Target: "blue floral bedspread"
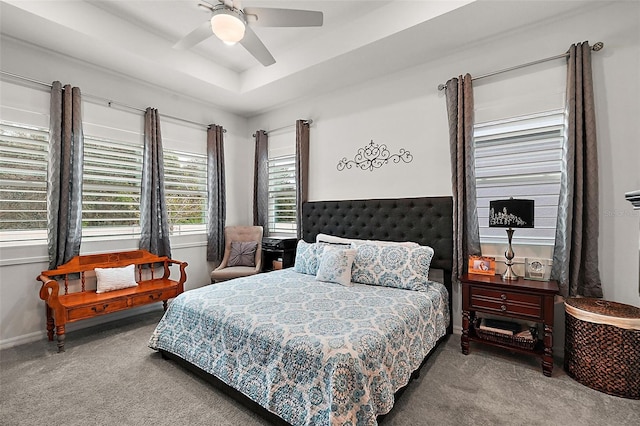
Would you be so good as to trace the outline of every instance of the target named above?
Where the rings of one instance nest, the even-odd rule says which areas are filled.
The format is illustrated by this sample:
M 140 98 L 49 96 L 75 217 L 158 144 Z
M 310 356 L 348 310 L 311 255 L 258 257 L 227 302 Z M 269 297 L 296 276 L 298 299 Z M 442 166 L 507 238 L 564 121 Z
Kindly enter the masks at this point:
M 394 402 L 394 393 L 408 382 L 413 371 L 418 368 L 427 354 L 445 334 L 449 319 L 448 295 L 445 286 L 431 282 L 423 292 L 360 284 L 349 286 L 316 281 L 314 276 L 296 273 L 292 268 L 225 282 L 188 291 L 175 298 L 150 338 L 149 347 L 170 352 L 212 374 L 293 425 L 376 425 L 376 415 L 388 413 Z

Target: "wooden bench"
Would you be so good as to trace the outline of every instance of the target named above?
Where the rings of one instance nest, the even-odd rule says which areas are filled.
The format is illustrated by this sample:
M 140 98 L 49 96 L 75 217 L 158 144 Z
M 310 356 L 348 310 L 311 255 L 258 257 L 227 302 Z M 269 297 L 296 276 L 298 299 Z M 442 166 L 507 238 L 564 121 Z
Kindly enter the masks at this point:
M 188 263 L 157 256 L 144 250 L 133 251 L 77 256 L 56 269 L 42 272 L 37 279 L 42 282 L 40 296 L 46 303 L 46 328 L 49 341 L 53 341 L 54 327 L 57 338 L 58 352 L 64 352 L 65 334 L 65 324 L 156 302 L 162 301 L 164 309 L 167 310 L 167 300 L 175 297 L 183 292 L 183 285 L 187 278 L 185 269 Z M 135 265 L 137 286 L 101 293 L 85 288 L 86 281 L 85 273 L 96 268 L 111 268 L 131 265 Z M 180 265 L 180 279 L 176 281 L 170 279 L 170 264 Z M 73 279 L 79 275 L 80 291 L 69 293 L 70 281 L 74 285 Z M 162 264 L 164 270 L 163 277 L 154 278 L 154 265 Z M 60 286 L 64 282 L 64 292 L 60 295 Z

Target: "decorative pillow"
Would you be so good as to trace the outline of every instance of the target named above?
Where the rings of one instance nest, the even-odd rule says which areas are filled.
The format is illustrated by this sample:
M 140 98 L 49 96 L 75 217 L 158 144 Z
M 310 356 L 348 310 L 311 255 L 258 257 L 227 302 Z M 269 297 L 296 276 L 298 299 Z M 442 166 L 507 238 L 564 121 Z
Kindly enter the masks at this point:
M 400 245 L 410 247 L 417 247 L 420 245 L 418 243 L 405 241 L 407 242 L 384 241 L 380 240 L 368 240 L 348 238 L 339 237 L 320 233 L 316 237 L 316 243 L 321 243 L 319 242 L 325 243 L 343 245 L 350 245 L 351 243 L 355 243 L 359 244 L 368 243 L 384 246 L 389 245 Z
M 230 247 L 230 253 L 227 265 L 228 267 L 239 266 L 255 267 L 255 258 L 258 242 L 254 241 L 246 242 L 232 241 Z
M 340 284 L 344 286 L 351 286 L 351 272 L 356 253 L 356 249 L 324 249 L 320 258 L 316 280 L 330 282 Z
M 96 293 L 101 293 L 137 286 L 138 284 L 135 280 L 135 267 L 133 264 L 119 268 L 95 268 L 95 270 L 97 281 L 97 288 Z
M 300 273 L 312 275 L 316 275 L 318 271 L 319 259 L 319 255 L 322 251 L 318 244 L 312 244 L 308 243 L 303 240 L 299 240 L 297 245 L 295 262 L 294 266 L 294 270 Z
M 428 280 L 429 268 L 434 252 L 432 248 L 427 246 L 410 247 L 399 245 L 389 245 L 381 246 L 370 243 L 357 244 L 353 244 L 357 250 L 352 272 L 352 281 L 365 284 L 385 286 L 413 290 L 424 290 Z

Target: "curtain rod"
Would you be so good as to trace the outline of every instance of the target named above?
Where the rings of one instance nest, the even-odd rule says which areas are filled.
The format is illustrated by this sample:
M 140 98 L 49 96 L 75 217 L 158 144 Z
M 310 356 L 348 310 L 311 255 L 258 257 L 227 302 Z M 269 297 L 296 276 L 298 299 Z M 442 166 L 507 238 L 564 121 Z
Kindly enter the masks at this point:
M 267 134 L 281 130 L 283 130 L 291 127 L 295 127 L 297 125 L 293 124 L 289 124 L 291 125 L 288 125 L 273 129 L 264 132 Z M 313 122 L 313 120 L 311 119 L 309 120 L 303 120 L 305 124 L 311 125 Z M 257 137 L 256 136 L 255 132 L 252 136 L 255 137 Z
M 481 75 L 476 77 L 472 77 L 472 81 L 484 78 L 511 71 L 535 65 L 557 59 L 564 58 L 568 56 L 568 52 L 566 53 L 542 59 L 500 70 Z M 591 50 L 596 51 L 601 51 L 604 47 L 603 42 L 596 42 L 591 48 Z M 438 84 L 437 89 L 441 91 L 446 89 L 446 84 Z
M 112 107 L 112 105 L 116 105 L 144 113 L 146 110 L 126 104 L 88 93 L 82 93 L 83 96 L 105 102 L 107 103 L 108 107 Z M 0 70 L 0 74 L 8 76 L 17 79 L 37 84 L 51 89 L 52 85 L 48 83 L 36 80 L 31 78 Z M 187 123 L 208 129 L 210 125 L 207 125 L 182 118 L 160 113 L 160 116 L 163 117 Z M 227 133 L 227 130 L 223 128 L 223 133 Z

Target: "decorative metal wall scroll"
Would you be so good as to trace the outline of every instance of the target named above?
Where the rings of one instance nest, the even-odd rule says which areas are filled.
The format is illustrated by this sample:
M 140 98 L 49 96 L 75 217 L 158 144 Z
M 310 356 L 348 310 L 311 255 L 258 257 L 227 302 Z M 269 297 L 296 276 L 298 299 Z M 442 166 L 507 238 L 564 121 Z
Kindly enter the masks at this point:
M 354 165 L 363 170 L 373 171 L 374 168 L 379 168 L 391 161 L 398 164 L 401 160 L 406 163 L 413 161 L 413 155 L 402 147 L 397 154 L 391 154 L 385 144 L 380 145 L 374 143 L 372 139 L 371 142 L 364 147 L 359 149 L 353 160 L 348 160 L 344 156 L 337 165 L 338 172 L 346 168 L 351 169 Z

